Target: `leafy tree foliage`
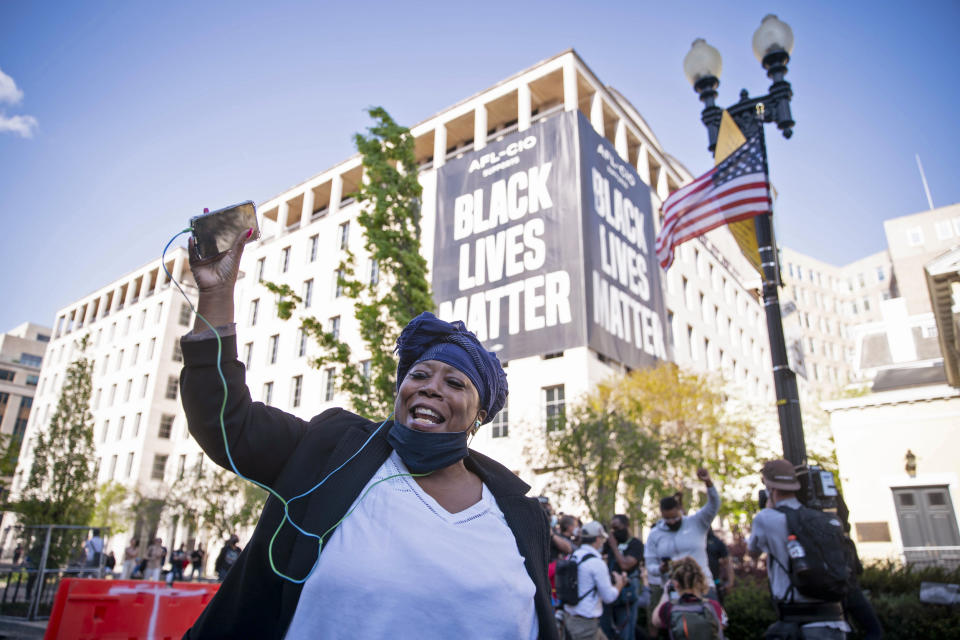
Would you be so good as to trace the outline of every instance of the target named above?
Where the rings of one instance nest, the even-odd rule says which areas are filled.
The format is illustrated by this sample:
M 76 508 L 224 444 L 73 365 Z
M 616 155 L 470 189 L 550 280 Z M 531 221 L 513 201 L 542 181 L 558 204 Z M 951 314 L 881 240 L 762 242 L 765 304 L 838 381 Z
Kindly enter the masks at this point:
M 26 484 L 21 492 L 18 500 L 10 505 L 10 509 L 18 513 L 20 524 L 27 526 L 53 524 L 85 525 L 89 523 L 94 510 L 97 470 L 93 440 L 93 418 L 90 408 L 92 381 L 92 362 L 82 355 L 89 343 L 86 335 L 79 343 L 80 357 L 68 366 L 58 404 L 47 428 L 38 430 L 32 442 L 33 460 Z M 72 530 L 55 535 L 51 545 L 48 567 L 64 562 L 76 552 L 86 532 Z M 39 560 L 40 539 L 28 543 L 35 561 Z M 27 529 L 37 534 L 39 529 Z
M 111 536 L 126 531 L 130 513 L 126 505 L 128 494 L 128 490 L 124 485 L 114 481 L 110 481 L 101 485 L 97 491 L 96 502 L 91 519 L 91 524 L 95 526 L 109 529 Z
M 200 522 L 214 532 L 216 537 L 223 538 L 239 529 L 256 523 L 267 495 L 265 491 L 250 483 L 243 480 L 232 472 L 219 468 L 205 469 L 196 465 L 193 470 L 175 483 L 166 498 L 166 507 L 173 513 L 178 513 L 193 522 Z
M 553 473 L 552 489 L 564 494 L 564 488 L 576 487 L 576 495 L 584 504 L 592 517 L 602 522 L 608 521 L 618 503 L 629 504 L 628 514 L 641 523 L 646 520 L 644 508 L 653 516 L 658 498 L 678 491 L 687 492 L 698 467 L 706 467 L 722 489 L 745 475 L 756 474 L 758 456 L 755 441 L 756 429 L 750 422 L 738 416 L 727 415 L 724 410 L 724 396 L 716 382 L 707 376 L 685 371 L 671 363 L 662 363 L 655 367 L 636 371 L 601 384 L 579 402 L 570 407 L 565 428 L 547 434 L 545 446 L 528 447 L 528 457 L 534 466 Z M 750 496 L 725 495 L 721 513 L 737 513 L 751 508 Z
M 26 525 L 47 524 L 87 524 L 94 510 L 97 472 L 93 439 L 93 417 L 90 409 L 92 362 L 82 355 L 67 367 L 64 385 L 56 409 L 47 428 L 38 430 L 33 441 L 33 463 L 19 500 L 12 508 L 20 514 L 20 522 Z M 81 354 L 87 347 L 86 336 L 80 343 Z
M 315 317 L 305 316 L 300 319 L 300 328 L 321 346 L 321 354 L 310 363 L 317 368 L 337 366 L 340 388 L 348 393 L 354 410 L 364 415 L 385 416 L 391 412 L 395 395 L 396 360 L 392 349 L 404 326 L 419 313 L 434 308 L 425 261 L 420 252 L 421 218 L 420 206 L 422 191 L 418 176 L 413 137 L 408 129 L 397 124 L 382 106 L 367 110 L 374 121 L 367 135 L 355 134 L 354 141 L 363 158 L 364 179 L 355 196 L 361 207 L 357 220 L 364 233 L 364 247 L 374 266 L 370 276 L 358 276 L 356 256 L 347 249 L 338 271 L 338 285 L 346 296 L 354 300 L 354 311 L 366 355 L 352 353 L 350 347 Z M 278 316 L 288 320 L 301 300 L 288 285 L 265 282 L 265 286 L 278 296 Z

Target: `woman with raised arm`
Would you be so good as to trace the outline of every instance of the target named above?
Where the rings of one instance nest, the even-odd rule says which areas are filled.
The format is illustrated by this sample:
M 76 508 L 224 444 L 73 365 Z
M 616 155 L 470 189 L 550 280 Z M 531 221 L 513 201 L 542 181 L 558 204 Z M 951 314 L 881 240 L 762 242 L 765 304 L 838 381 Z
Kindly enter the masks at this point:
M 507 399 L 506 377 L 499 362 L 460 322 L 446 323 L 425 312 L 409 323 L 398 340 L 397 390 L 393 416 L 362 417 L 336 407 L 307 421 L 251 399 L 242 363 L 238 362 L 233 293 L 246 236 L 239 237 L 232 249 L 209 261 L 196 258 L 191 239 L 191 268 L 199 290 L 198 312 L 217 329 L 214 334 L 199 316 L 192 332 L 183 338 L 182 400 L 191 433 L 214 462 L 274 489 L 288 504 L 289 520 L 284 521 L 284 503 L 272 495 L 267 501 L 253 536 L 186 638 L 365 638 L 453 638 L 552 639 L 557 637 L 547 574 L 549 525 L 536 499 L 524 497 L 530 488 L 502 465 L 467 448 L 468 436 L 495 416 Z M 220 420 L 224 392 L 220 370 L 227 381 L 227 402 Z

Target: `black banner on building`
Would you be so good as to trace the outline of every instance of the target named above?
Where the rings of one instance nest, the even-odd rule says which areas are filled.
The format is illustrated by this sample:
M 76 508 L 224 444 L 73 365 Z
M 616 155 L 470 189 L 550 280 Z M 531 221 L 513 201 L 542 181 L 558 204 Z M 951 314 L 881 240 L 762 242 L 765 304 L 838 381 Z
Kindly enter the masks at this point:
M 585 344 L 580 229 L 580 201 L 577 160 L 578 143 L 575 115 L 567 112 L 490 143 L 483 149 L 449 161 L 438 170 L 436 231 L 433 264 L 433 289 L 439 317 L 446 320 L 460 319 L 503 360 L 554 352 Z
M 599 136 L 581 113 L 562 113 L 449 162 L 438 170 L 436 231 L 433 265 L 433 291 L 441 319 L 460 319 L 504 360 L 549 353 L 583 345 L 632 368 L 641 368 L 669 358 L 669 330 L 656 257 L 650 191 L 630 164 L 622 160 L 608 141 Z
M 655 256 L 655 238 L 649 187 L 641 181 L 634 168 L 622 159 L 609 141 L 598 135 L 585 117 L 579 113 L 581 188 L 583 196 L 584 277 L 587 297 L 587 334 L 589 347 L 632 368 L 640 368 L 668 359 L 669 329 L 666 325 L 667 316 L 661 286 L 660 269 Z

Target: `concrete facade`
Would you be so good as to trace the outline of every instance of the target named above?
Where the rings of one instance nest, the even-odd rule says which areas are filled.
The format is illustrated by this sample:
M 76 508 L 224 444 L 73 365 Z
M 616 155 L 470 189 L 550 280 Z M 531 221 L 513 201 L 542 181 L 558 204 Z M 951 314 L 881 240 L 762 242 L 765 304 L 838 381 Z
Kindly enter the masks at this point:
M 0 434 L 9 439 L 5 444 L 7 457 L 13 462 L 18 458 L 40 381 L 40 372 L 52 331 L 47 327 L 30 323 L 23 323 L 10 331 L 0 335 Z M 1 497 L 5 497 L 10 487 L 11 477 L 2 477 Z

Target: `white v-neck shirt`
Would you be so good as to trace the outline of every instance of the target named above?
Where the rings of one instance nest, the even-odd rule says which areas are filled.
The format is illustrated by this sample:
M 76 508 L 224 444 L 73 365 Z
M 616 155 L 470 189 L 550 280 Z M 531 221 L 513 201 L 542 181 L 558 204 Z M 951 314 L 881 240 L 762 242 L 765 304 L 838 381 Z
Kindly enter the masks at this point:
M 304 586 L 285 640 L 411 638 L 420 640 L 462 638 L 517 640 L 525 638 L 536 640 L 539 630 L 534 604 L 535 586 L 526 570 L 515 539 L 486 484 L 479 502 L 457 514 L 448 513 L 410 477 L 393 478 L 372 486 L 393 474 L 410 473 L 394 451 L 364 488 L 345 519 L 326 542 L 317 567 Z

